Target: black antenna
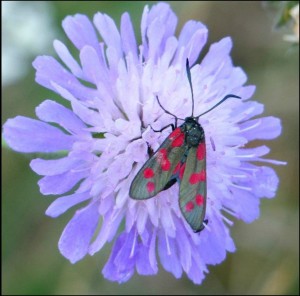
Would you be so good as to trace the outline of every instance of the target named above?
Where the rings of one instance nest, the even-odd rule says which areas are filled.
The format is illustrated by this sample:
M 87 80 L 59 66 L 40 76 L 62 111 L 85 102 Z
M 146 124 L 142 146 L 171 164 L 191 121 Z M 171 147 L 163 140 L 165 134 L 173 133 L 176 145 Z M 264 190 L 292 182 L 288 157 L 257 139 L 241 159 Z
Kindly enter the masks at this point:
M 220 102 L 219 102 L 211 108 L 205 112 L 195 117 L 195 118 L 199 119 L 198 118 L 201 116 L 209 112 L 215 108 L 229 98 L 234 98 L 241 99 L 241 97 L 231 94 L 226 95 Z
M 189 64 L 189 61 L 187 57 L 186 62 L 186 70 L 189 83 L 191 91 L 192 99 L 192 116 L 193 118 L 194 106 L 194 98 L 192 85 L 191 76 Z

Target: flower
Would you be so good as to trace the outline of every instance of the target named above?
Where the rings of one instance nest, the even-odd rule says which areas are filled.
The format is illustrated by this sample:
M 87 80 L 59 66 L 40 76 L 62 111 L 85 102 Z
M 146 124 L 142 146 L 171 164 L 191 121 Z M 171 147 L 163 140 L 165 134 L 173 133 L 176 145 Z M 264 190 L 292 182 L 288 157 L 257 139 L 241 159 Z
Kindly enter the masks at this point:
M 97 12 L 93 20 L 94 25 L 83 15 L 68 16 L 63 22 L 64 31 L 79 51 L 79 64 L 64 44 L 56 40 L 53 45 L 65 67 L 52 57 L 46 56 L 38 57 L 33 64 L 36 70 L 36 82 L 57 93 L 69 102 L 71 109 L 51 100 L 46 100 L 35 109 L 39 120 L 18 116 L 5 122 L 3 133 L 8 145 L 16 151 L 28 153 L 35 152 L 49 153 L 67 151 L 67 156 L 49 160 L 38 158 L 31 161 L 30 167 L 43 178 L 39 182 L 40 192 L 45 195 L 61 195 L 47 208 L 46 215 L 57 217 L 76 205 L 81 205 L 65 228 L 59 241 L 59 251 L 74 264 L 88 254 L 93 255 L 107 243 L 113 241 L 112 252 L 102 272 L 104 277 L 112 281 L 125 282 L 137 271 L 140 275 L 152 275 L 158 272 L 158 257 L 164 269 L 179 279 L 184 271 L 195 284 L 200 284 L 208 272 L 207 265 L 220 263 L 226 258 L 226 252 L 235 252 L 235 246 L 230 234 L 230 220 L 227 213 L 248 223 L 258 218 L 260 197 L 274 198 L 278 185 L 278 178 L 274 170 L 266 165 L 259 166 L 251 162 L 285 164 L 278 161 L 261 158 L 270 151 L 266 146 L 247 148 L 249 142 L 256 139 L 270 140 L 278 137 L 281 132 L 280 120 L 272 116 L 252 119 L 263 112 L 263 105 L 250 99 L 255 90 L 255 86 L 244 86 L 247 77 L 241 68 L 233 66 L 230 54 L 232 40 L 227 37 L 212 45 L 200 64 L 195 63 L 207 40 L 208 30 L 202 23 L 190 20 L 185 24 L 178 38 L 174 36 L 177 19 L 167 3 L 158 3 L 150 9 L 145 6 L 141 22 L 142 43 L 138 48 L 129 14 L 122 14 L 120 33 L 111 17 Z M 195 103 L 195 114 L 202 114 L 227 94 L 239 95 L 242 100 L 230 99 L 214 110 L 200 117 L 199 121 L 205 131 L 207 159 L 207 200 L 206 217 L 209 223 L 201 233 L 194 233 L 183 218 L 178 205 L 178 184 L 145 201 L 135 201 L 129 197 L 129 190 L 132 180 L 148 158 L 148 146 L 155 151 L 172 130 L 166 129 L 160 133 L 154 132 L 174 122 L 174 118 L 162 110 L 156 99 L 156 94 L 165 108 L 182 119 L 191 115 L 191 96 L 185 67 L 186 57 L 190 61 Z M 99 42 L 95 28 L 100 34 L 103 41 Z

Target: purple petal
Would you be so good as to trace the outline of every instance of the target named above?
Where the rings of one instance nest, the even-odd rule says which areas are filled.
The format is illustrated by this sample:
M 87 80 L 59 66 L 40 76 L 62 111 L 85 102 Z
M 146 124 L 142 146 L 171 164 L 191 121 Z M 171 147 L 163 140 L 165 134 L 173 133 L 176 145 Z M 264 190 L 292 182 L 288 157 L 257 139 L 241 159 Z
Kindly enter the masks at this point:
M 125 233 L 121 234 L 114 244 L 111 254 L 109 259 L 105 265 L 102 271 L 103 276 L 107 279 L 113 281 L 117 281 L 121 283 L 128 281 L 134 273 L 134 259 L 129 257 L 131 252 L 133 235 L 133 230 L 129 234 Z
M 127 55 L 130 53 L 132 54 L 134 62 L 138 62 L 137 49 L 137 45 L 134 32 L 131 21 L 130 16 L 128 13 L 124 13 L 121 18 L 121 35 L 122 47 L 125 54 Z
M 89 249 L 89 253 L 92 255 L 99 251 L 104 245 L 105 243 L 110 241 L 113 239 L 117 232 L 121 222 L 124 216 L 123 215 L 122 211 L 119 211 L 116 215 L 114 211 L 110 211 L 104 215 L 103 216 L 103 220 L 100 232 L 99 233 L 96 238 L 91 245 Z M 106 197 L 105 200 L 110 198 Z M 101 204 L 100 207 L 101 209 Z
M 107 46 L 115 49 L 119 60 L 122 56 L 122 51 L 121 40 L 119 32 L 112 18 L 105 14 L 100 13 L 98 12 L 94 17 L 93 21 L 95 25 Z
M 259 217 L 259 213 L 260 213 L 259 209 L 260 199 L 255 196 L 251 193 L 247 192 L 247 191 L 236 188 L 231 188 L 232 193 L 237 196 L 239 196 L 239 199 L 237 200 L 224 201 L 224 205 L 228 208 L 230 209 L 237 214 L 240 219 L 247 223 L 251 223 L 252 222 Z
M 181 47 L 185 48 L 185 52 L 182 56 L 184 59 L 184 65 L 185 63 L 185 58 L 188 57 L 190 65 L 193 65 L 197 59 L 202 49 L 207 41 L 208 31 L 206 27 L 202 23 L 190 20 L 184 26 L 179 36 L 178 45 L 177 57 L 175 58 L 175 62 L 178 62 L 177 58 L 178 59 Z
M 40 175 L 44 175 L 51 176 L 61 174 L 79 166 L 82 161 L 79 159 L 69 157 L 65 157 L 63 158 L 52 160 L 46 160 L 38 158 L 31 161 L 30 166 L 33 171 Z
M 91 198 L 89 192 L 83 192 L 85 193 L 74 194 L 58 198 L 48 207 L 46 211 L 46 215 L 51 216 L 49 217 L 55 218 L 67 211 L 70 208 L 82 202 Z
M 62 25 L 67 35 L 76 47 L 80 50 L 85 46 L 89 45 L 96 49 L 100 58 L 102 55 L 99 45 L 99 42 L 97 37 L 96 32 L 90 20 L 85 15 L 77 14 L 74 16 L 67 16 L 63 21 Z
M 268 140 L 273 139 L 277 137 L 281 134 L 281 120 L 275 117 L 269 116 L 270 117 L 266 117 L 247 121 L 247 122 L 240 124 L 241 131 L 242 130 L 246 130 L 242 132 L 242 135 L 248 139 L 250 141 L 260 139 L 264 139 Z M 253 127 L 252 130 L 248 128 Z
M 84 77 L 81 67 L 71 54 L 67 47 L 60 41 L 59 40 L 55 40 L 53 44 L 56 52 L 60 58 L 64 63 L 76 77 L 83 79 Z
M 110 91 L 110 87 L 106 86 L 109 82 L 108 80 L 106 67 L 103 67 L 103 66 L 97 55 L 96 51 L 93 47 L 89 46 L 85 46 L 81 51 L 80 54 L 80 58 L 83 70 L 85 77 L 88 77 L 91 83 L 106 88 L 106 91 Z M 101 85 L 97 84 L 101 83 Z
M 89 245 L 98 224 L 99 220 L 98 205 L 95 203 L 93 203 L 83 209 L 77 211 L 73 217 L 69 222 L 65 228 L 60 238 L 58 245 L 60 251 L 62 255 L 66 257 L 71 263 L 75 263 L 81 259 L 87 254 Z
M 159 3 L 153 6 L 149 12 L 147 5 L 145 8 L 142 17 L 141 26 L 142 38 L 143 50 L 143 54 L 146 60 L 150 58 L 150 57 L 156 59 L 161 56 L 164 51 L 165 46 L 166 42 L 169 37 L 174 35 L 175 30 L 177 23 L 177 17 L 170 8 L 169 4 L 163 3 Z
M 178 239 L 176 241 L 179 250 L 180 260 L 182 266 L 185 272 L 187 272 L 190 270 L 192 263 L 192 253 L 190 244 L 190 240 L 186 232 L 186 229 L 184 228 L 181 220 L 177 219 L 176 224 L 176 235 Z
M 251 185 L 256 196 L 260 197 L 264 197 L 271 198 L 275 196 L 278 187 L 279 181 L 279 179 L 277 175 L 273 169 L 269 167 L 264 166 L 260 166 L 255 179 L 253 177 L 253 181 Z
M 43 195 L 58 194 L 63 194 L 68 191 L 72 189 L 79 181 L 87 177 L 88 176 L 88 172 L 84 171 L 75 172 L 69 171 L 58 175 L 50 176 L 43 177 L 38 183 L 39 187 L 40 187 L 40 191 Z
M 236 108 L 234 113 L 233 116 L 235 122 L 245 121 L 255 116 L 263 113 L 264 109 L 264 105 L 260 103 L 253 101 L 247 101 L 249 102 L 245 102 Z
M 68 131 L 72 133 L 78 134 L 82 134 L 82 133 L 86 134 L 88 132 L 84 132 L 85 125 L 71 110 L 67 108 L 62 105 L 50 100 L 46 100 L 37 107 L 36 108 L 36 115 L 42 120 L 48 122 L 56 123 L 58 124 Z
M 182 268 L 177 255 L 177 248 L 175 244 L 174 239 L 170 238 L 166 235 L 164 231 L 160 231 L 159 234 L 158 247 L 158 251 L 160 259 L 162 264 L 165 269 L 166 270 L 172 273 L 176 278 L 180 278 L 182 274 Z
M 155 269 L 152 268 L 149 258 L 149 247 L 144 245 L 141 243 L 139 243 L 138 250 L 137 249 L 136 268 L 138 273 L 142 275 L 152 275 L 157 273 L 157 268 Z
M 47 56 L 41 56 L 34 59 L 33 65 L 36 70 L 36 82 L 47 88 L 56 92 L 57 91 L 54 85 L 57 84 L 66 89 L 75 97 L 83 101 L 87 101 L 89 100 L 94 101 L 99 95 L 97 90 L 87 87 L 82 84 L 69 72 L 58 63 L 54 58 Z
M 188 273 L 187 272 L 188 278 L 192 280 L 194 284 L 200 285 L 205 277 L 205 275 L 202 269 L 201 270 L 194 259 L 193 259 L 191 263 L 191 267 Z
M 201 234 L 201 247 L 202 253 L 206 255 L 202 257 L 206 265 L 207 264 L 217 264 L 223 261 L 226 257 L 226 249 L 224 243 L 224 239 L 226 236 L 225 227 L 223 221 L 220 221 L 219 216 L 214 215 L 210 220 L 211 222 L 209 226 L 211 231 L 203 231 Z
M 74 142 L 73 137 L 64 134 L 61 130 L 46 123 L 36 120 L 21 116 L 17 116 L 17 117 L 7 120 L 3 127 L 3 135 L 8 145 L 13 149 L 19 152 L 29 153 L 38 152 L 46 153 L 55 152 L 63 150 L 70 150 Z
M 227 37 L 225 38 L 224 38 L 218 42 L 211 45 L 209 50 L 207 54 L 202 61 L 200 65 L 202 72 L 203 77 L 210 75 L 215 73 L 215 72 L 226 59 L 227 58 L 232 47 L 232 43 L 231 38 Z
M 75 114 L 85 123 L 91 126 L 96 127 L 99 129 L 104 129 L 103 132 L 106 131 L 103 125 L 104 125 L 102 118 L 103 117 L 99 113 L 99 112 L 93 110 L 85 106 L 79 102 L 75 100 L 73 101 L 72 102 L 72 108 Z

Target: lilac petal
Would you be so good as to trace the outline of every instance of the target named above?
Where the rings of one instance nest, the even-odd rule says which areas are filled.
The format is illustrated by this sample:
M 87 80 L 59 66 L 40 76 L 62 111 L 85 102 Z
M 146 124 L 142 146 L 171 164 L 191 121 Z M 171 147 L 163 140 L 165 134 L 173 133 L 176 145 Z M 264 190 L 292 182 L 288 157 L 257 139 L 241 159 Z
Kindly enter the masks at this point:
M 267 146 L 263 145 L 264 146 L 261 146 L 253 148 L 248 148 L 238 149 L 236 152 L 236 157 L 240 158 L 239 159 L 248 161 L 255 157 L 262 156 L 263 156 L 269 153 L 270 151 L 270 150 Z
M 181 220 L 177 219 L 176 222 L 176 228 L 177 232 L 176 235 L 178 239 L 176 241 L 179 250 L 180 260 L 182 266 L 185 272 L 187 272 L 190 270 L 192 263 L 192 253 L 191 249 L 190 240 L 188 236 L 185 228 L 184 228 Z
M 85 101 L 89 100 L 94 101 L 99 95 L 97 90 L 87 87 L 82 84 L 69 72 L 58 63 L 54 58 L 47 56 L 41 56 L 34 59 L 33 65 L 36 70 L 36 82 L 49 89 L 57 92 L 56 88 L 54 87 L 55 83 L 66 89 L 74 96 L 78 99 Z
M 121 38 L 118 30 L 113 19 L 108 16 L 108 15 L 98 12 L 94 17 L 93 21 L 95 25 L 107 46 L 115 49 L 118 57 L 119 59 L 122 57 L 122 53 Z
M 63 194 L 68 191 L 72 189 L 79 181 L 87 177 L 88 176 L 88 172 L 84 171 L 75 172 L 69 171 L 66 172 L 58 175 L 50 176 L 43 177 L 38 183 L 39 187 L 40 187 L 40 191 L 43 195 L 58 194 Z
M 58 124 L 68 131 L 72 133 L 78 134 L 82 134 L 86 126 L 84 124 L 71 110 L 56 102 L 51 100 L 46 100 L 39 105 L 36 109 L 36 115 L 42 120 L 48 122 L 56 123 Z
M 70 170 L 77 167 L 82 161 L 79 159 L 69 157 L 65 157 L 63 158 L 52 160 L 46 160 L 38 158 L 31 161 L 30 166 L 33 171 L 40 175 L 44 175 L 51 176 L 61 174 Z
M 159 18 L 157 18 L 153 20 L 153 21 L 148 27 L 147 33 L 149 50 L 148 55 L 148 59 L 150 59 L 156 62 L 158 58 L 163 51 L 163 44 L 165 32 L 165 27 Z
M 163 3 L 158 3 L 149 10 L 146 5 L 142 16 L 141 27 L 142 38 L 143 54 L 146 60 L 150 58 L 155 56 L 156 60 L 164 51 L 165 46 L 166 42 L 169 37 L 174 35 L 175 30 L 177 23 L 177 17 L 170 8 L 169 4 Z M 160 35 L 155 38 L 155 33 Z M 151 54 L 148 52 L 151 46 Z
M 81 259 L 87 254 L 89 245 L 98 224 L 99 220 L 98 205 L 94 203 L 82 209 L 77 211 L 73 217 L 69 222 L 65 228 L 60 238 L 58 245 L 60 251 L 62 255 L 68 259 L 71 263 L 75 263 Z
M 81 67 L 71 54 L 67 47 L 60 41 L 59 40 L 55 40 L 53 44 L 56 52 L 60 58 L 75 76 L 79 78 L 83 79 L 84 77 Z
M 231 89 L 234 89 L 239 87 L 244 84 L 247 80 L 247 76 L 245 72 L 239 67 L 234 67 L 233 69 L 231 65 L 231 72 L 228 78 L 227 77 L 227 82 L 230 86 Z M 238 95 L 240 95 L 239 93 Z
M 103 220 L 100 232 L 99 233 L 96 238 L 91 245 L 89 249 L 89 254 L 93 255 L 97 252 L 103 247 L 105 243 L 110 241 L 113 239 L 117 232 L 121 222 L 124 216 L 123 215 L 122 211 L 119 211 L 116 215 L 114 211 L 110 211 L 104 215 L 103 216 Z M 104 198 L 108 200 L 109 197 Z
M 134 32 L 129 14 L 127 12 L 122 15 L 121 20 L 121 30 L 120 28 L 121 34 L 122 48 L 126 56 L 130 53 L 132 54 L 134 62 L 137 63 L 138 59 L 137 52 L 137 45 Z
M 8 145 L 13 149 L 19 152 L 29 153 L 38 152 L 46 153 L 55 152 L 63 150 L 70 150 L 75 140 L 71 136 L 64 134 L 61 130 L 46 123 L 36 120 L 21 116 L 17 116 L 17 117 L 7 120 L 3 127 L 3 135 Z
M 190 20 L 184 26 L 179 36 L 178 44 L 178 48 L 177 55 L 174 61 L 178 63 L 178 59 L 181 47 L 185 47 L 185 54 L 183 54 L 184 59 L 188 56 L 190 65 L 193 65 L 197 59 L 202 49 L 207 41 L 208 31 L 206 27 L 202 23 Z M 183 62 L 185 63 L 185 59 Z
M 237 214 L 238 218 L 243 220 L 244 222 L 249 223 L 253 222 L 255 220 L 259 217 L 259 213 L 260 213 L 259 209 L 260 199 L 255 196 L 251 193 L 237 188 L 231 188 L 232 194 L 239 196 L 239 200 L 224 200 L 223 205 L 231 210 L 235 213 Z
M 160 231 L 159 234 L 158 247 L 158 251 L 161 263 L 165 269 L 166 270 L 172 273 L 176 278 L 180 278 L 182 274 L 182 269 L 181 265 L 177 256 L 177 248 L 175 244 L 174 239 L 170 238 L 166 235 L 164 231 Z
M 232 42 L 230 37 L 227 37 L 222 39 L 218 42 L 211 45 L 209 50 L 207 54 L 202 61 L 200 65 L 202 72 L 203 77 L 207 76 L 211 74 L 214 74 L 215 72 L 225 60 L 227 58 L 232 47 Z
M 134 273 L 134 262 L 133 258 L 129 258 L 130 256 L 132 245 L 132 241 L 134 232 L 132 230 L 129 234 L 125 233 L 121 234 L 114 244 L 111 254 L 109 259 L 105 265 L 102 271 L 103 276 L 107 279 L 113 281 L 117 281 L 121 283 L 128 281 Z
M 191 279 L 194 284 L 200 285 L 205 277 L 205 275 L 202 269 L 201 270 L 194 259 L 193 259 L 191 263 L 191 267 L 189 271 L 187 273 L 189 279 Z
M 46 211 L 46 215 L 51 216 L 49 217 L 55 218 L 67 211 L 70 208 L 78 204 L 91 198 L 89 192 L 83 192 L 85 193 L 74 194 L 58 198 L 48 207 Z
M 157 273 L 157 269 L 153 269 L 150 262 L 149 257 L 149 247 L 144 245 L 141 243 L 139 243 L 138 250 L 137 249 L 136 267 L 138 274 L 143 275 L 152 275 Z
M 260 197 L 264 197 L 271 198 L 275 196 L 278 187 L 279 181 L 279 179 L 277 175 L 273 169 L 269 167 L 264 166 L 260 166 L 256 178 L 253 178 L 253 182 L 252 180 L 251 185 L 256 196 Z
M 240 124 L 241 131 L 242 130 L 246 130 L 242 132 L 242 135 L 248 139 L 250 141 L 260 139 L 264 139 L 268 140 L 273 139 L 277 137 L 281 134 L 281 120 L 275 117 L 269 116 L 270 117 L 266 117 L 247 121 L 247 122 Z M 251 127 L 253 126 L 256 128 L 249 129 L 249 127 Z
M 52 81 L 57 81 L 61 83 L 67 84 L 72 86 L 73 85 L 77 83 L 77 79 L 69 72 L 65 70 L 62 66 L 57 60 L 50 56 L 38 56 L 33 62 L 33 66 L 36 70 L 36 82 L 37 82 L 43 86 L 52 90 L 55 91 L 51 84 Z
M 209 220 L 213 222 L 209 224 L 210 232 L 204 230 L 201 234 L 202 237 L 201 246 L 202 253 L 206 255 L 202 257 L 205 263 L 206 264 L 217 264 L 221 262 L 225 259 L 226 255 L 226 251 L 224 243 L 224 237 L 226 237 L 226 233 L 225 233 L 223 221 L 219 221 L 219 216 L 215 215 Z
M 239 106 L 235 109 L 235 113 L 233 114 L 233 118 L 235 122 L 245 121 L 253 117 L 262 113 L 263 113 L 264 109 L 264 105 L 260 103 L 253 101 L 247 101 L 249 102 L 245 102 Z
M 99 46 L 99 42 L 97 37 L 96 32 L 90 20 L 85 15 L 77 14 L 74 16 L 67 16 L 63 21 L 62 25 L 67 35 L 76 47 L 80 50 L 85 46 L 89 45 L 96 49 L 97 53 L 101 58 L 102 54 Z
M 80 59 L 83 69 L 84 75 L 89 78 L 90 82 L 98 86 L 105 87 L 107 91 L 110 91 L 110 86 L 107 84 L 109 83 L 106 71 L 97 55 L 96 51 L 93 47 L 89 46 L 86 46 L 81 50 L 80 55 Z M 99 85 L 97 84 L 102 83 Z
M 149 260 L 151 267 L 156 274 L 158 270 L 157 264 L 156 253 L 156 230 L 153 230 L 151 239 L 149 247 Z
M 149 12 L 148 19 L 148 27 L 155 19 L 159 18 L 162 24 L 164 25 L 165 29 L 165 40 L 169 37 L 174 35 L 177 23 L 177 17 L 171 9 L 169 4 L 161 2 L 154 5 L 152 6 Z
M 85 106 L 76 100 L 73 100 L 71 104 L 72 104 L 72 108 L 74 112 L 82 121 L 88 125 L 95 127 L 97 127 L 98 131 L 106 131 L 103 125 L 103 122 L 102 117 L 99 113 L 99 112 L 93 110 Z

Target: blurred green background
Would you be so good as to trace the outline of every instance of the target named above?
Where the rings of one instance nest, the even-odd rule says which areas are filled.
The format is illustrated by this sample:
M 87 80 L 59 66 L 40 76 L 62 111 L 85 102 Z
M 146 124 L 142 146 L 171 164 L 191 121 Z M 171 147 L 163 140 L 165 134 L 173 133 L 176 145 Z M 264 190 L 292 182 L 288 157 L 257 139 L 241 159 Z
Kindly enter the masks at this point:
M 282 119 L 283 131 L 280 138 L 266 143 L 272 150 L 268 158 L 287 161 L 288 165 L 275 167 L 280 179 L 280 185 L 276 198 L 272 200 L 263 199 L 261 203 L 261 218 L 250 225 L 236 220 L 232 230 L 232 236 L 236 244 L 237 250 L 234 254 L 228 254 L 226 260 L 218 266 L 209 266 L 209 273 L 201 286 L 194 285 L 184 276 L 178 280 L 160 268 L 157 276 L 147 277 L 136 275 L 128 282 L 121 285 L 107 281 L 102 276 L 101 271 L 109 255 L 110 245 L 92 257 L 88 257 L 74 265 L 61 256 L 57 247 L 57 242 L 64 227 L 73 214 L 73 210 L 57 219 L 51 219 L 43 214 L 53 198 L 40 195 L 37 183 L 39 177 L 29 169 L 29 163 L 32 156 L 15 153 L 5 147 L 2 151 L 2 294 L 10 295 L 85 294 L 183 294 L 187 295 L 212 294 L 282 294 L 299 294 L 299 85 L 299 48 L 283 40 L 283 34 L 292 33 L 291 29 L 274 30 L 277 14 L 265 2 L 247 1 L 208 2 L 168 1 L 179 18 L 177 34 L 187 20 L 194 19 L 206 23 L 210 32 L 208 43 L 215 42 L 225 36 L 231 36 L 234 44 L 232 55 L 234 64 L 242 67 L 248 75 L 248 84 L 257 85 L 257 90 L 253 98 L 266 105 L 264 115 L 273 115 Z M 68 1 L 27 2 L 15 2 L 6 13 L 2 12 L 3 40 L 9 40 L 2 47 L 2 59 L 6 53 L 19 52 L 20 61 L 14 56 L 2 64 L 2 125 L 8 118 L 20 115 L 35 117 L 34 111 L 36 106 L 47 98 L 61 99 L 34 82 L 34 73 L 31 63 L 36 55 L 54 55 L 52 44 L 54 38 L 60 39 L 70 46 L 61 27 L 61 23 L 65 16 L 77 13 L 87 14 L 90 18 L 98 11 L 109 14 L 119 26 L 121 13 L 128 10 L 134 23 L 136 34 L 140 35 L 140 18 L 145 4 L 151 5 L 156 2 L 96 1 Z M 22 31 L 28 23 L 34 21 L 33 13 L 37 18 L 43 16 L 43 11 L 47 11 L 42 21 L 46 21 L 44 32 L 35 34 L 31 41 L 30 32 L 44 27 L 33 24 L 26 34 Z M 35 47 L 43 37 L 45 42 L 39 47 Z M 5 80 L 5 74 L 10 74 L 12 78 Z M 19 77 L 14 78 L 15 74 L 20 72 Z

